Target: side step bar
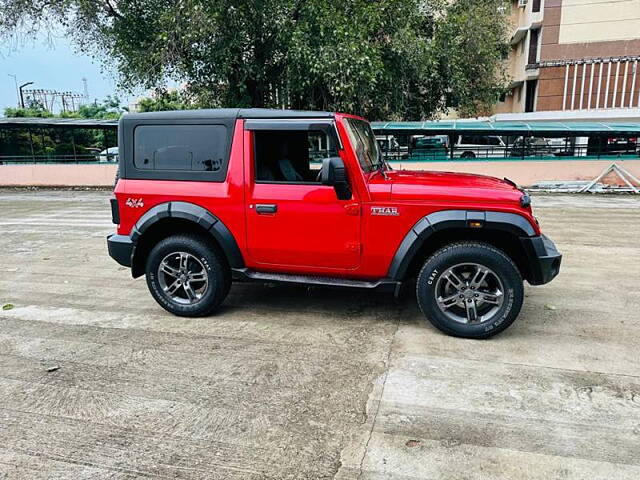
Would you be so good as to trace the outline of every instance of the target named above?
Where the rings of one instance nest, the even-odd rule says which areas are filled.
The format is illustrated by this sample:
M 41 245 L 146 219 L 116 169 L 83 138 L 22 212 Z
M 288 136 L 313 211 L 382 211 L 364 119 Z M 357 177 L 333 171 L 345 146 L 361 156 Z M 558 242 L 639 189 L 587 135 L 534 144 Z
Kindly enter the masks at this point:
M 246 280 L 268 282 L 279 282 L 316 285 L 359 288 L 372 289 L 384 286 L 388 286 L 396 290 L 398 290 L 401 283 L 394 280 L 384 278 L 376 281 L 370 281 L 356 280 L 334 277 L 273 273 L 253 271 L 245 268 L 232 268 L 234 278 L 238 280 Z

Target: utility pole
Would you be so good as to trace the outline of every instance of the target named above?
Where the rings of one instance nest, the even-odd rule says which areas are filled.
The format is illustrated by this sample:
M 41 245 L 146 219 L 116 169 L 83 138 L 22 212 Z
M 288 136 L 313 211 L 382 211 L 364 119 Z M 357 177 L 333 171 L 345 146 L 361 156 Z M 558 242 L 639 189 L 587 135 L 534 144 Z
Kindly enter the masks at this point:
M 22 89 L 26 86 L 31 85 L 35 82 L 28 82 L 18 87 L 19 88 L 20 104 L 23 109 L 25 108 L 24 101 L 23 93 Z
M 86 77 L 83 77 L 82 80 L 84 89 L 83 87 L 84 101 L 83 99 L 82 104 L 87 104 L 90 102 L 89 101 L 88 81 Z
M 8 74 L 8 76 L 13 77 L 14 81 L 15 89 L 16 89 L 17 101 L 18 107 L 20 107 L 20 98 L 17 81 L 17 75 L 15 74 Z

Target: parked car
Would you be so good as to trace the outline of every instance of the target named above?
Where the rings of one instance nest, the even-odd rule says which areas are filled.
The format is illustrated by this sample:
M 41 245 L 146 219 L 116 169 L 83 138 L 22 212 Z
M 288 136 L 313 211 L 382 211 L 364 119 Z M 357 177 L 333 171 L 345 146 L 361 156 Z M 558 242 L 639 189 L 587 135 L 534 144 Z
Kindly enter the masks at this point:
M 144 275 L 152 297 L 167 311 L 180 316 L 204 316 L 216 310 L 225 299 L 233 281 L 281 282 L 351 288 L 388 289 L 398 295 L 404 285 L 415 285 L 418 305 L 430 323 L 450 335 L 484 339 L 505 330 L 518 316 L 524 297 L 523 279 L 536 286 L 551 281 L 559 272 L 562 257 L 551 240 L 543 235 L 531 209 L 529 196 L 512 182 L 491 177 L 457 173 L 390 170 L 384 161 L 374 134 L 367 120 L 347 114 L 254 109 L 222 109 L 125 114 L 119 121 L 121 147 L 120 175 L 111 202 L 112 218 L 118 232 L 107 238 L 109 254 L 120 264 L 130 267 L 133 278 Z M 313 168 L 308 136 L 324 134 L 329 151 L 319 170 Z
M 98 158 L 99 162 L 104 163 L 118 163 L 119 152 L 118 147 L 110 147 L 104 150 L 99 153 Z
M 598 153 L 603 156 L 615 156 L 630 155 L 637 156 L 638 152 L 637 139 L 636 137 L 597 137 L 589 137 L 587 150 L 589 155 L 597 155 Z
M 439 135 L 437 136 L 415 136 L 411 138 L 411 147 L 408 161 L 440 161 L 449 159 L 447 145 L 448 137 L 443 135 Z
M 511 157 L 548 156 L 553 154 L 553 148 L 549 143 L 547 139 L 540 137 L 525 137 L 519 136 L 509 147 L 509 154 Z
M 454 147 L 453 157 L 472 159 L 470 158 L 494 158 L 505 157 L 506 153 L 506 146 L 503 140 L 500 136 L 486 135 L 458 135 Z
M 387 160 L 392 161 L 402 160 L 407 158 L 408 154 L 407 155 L 408 150 L 407 146 L 402 146 L 398 141 L 394 135 L 376 135 L 376 140 L 383 155 Z

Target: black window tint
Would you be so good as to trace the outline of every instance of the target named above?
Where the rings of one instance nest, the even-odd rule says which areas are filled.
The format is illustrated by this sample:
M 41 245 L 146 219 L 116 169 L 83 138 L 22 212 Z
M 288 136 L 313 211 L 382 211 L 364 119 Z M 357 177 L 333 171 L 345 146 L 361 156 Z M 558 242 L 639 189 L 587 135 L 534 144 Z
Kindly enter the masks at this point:
M 489 145 L 498 146 L 500 145 L 500 141 L 499 138 L 495 137 L 488 137 L 487 140 Z
M 219 125 L 143 125 L 136 128 L 134 134 L 134 166 L 141 170 L 166 171 L 208 172 L 218 172 L 222 168 L 226 150 L 227 134 L 225 126 Z

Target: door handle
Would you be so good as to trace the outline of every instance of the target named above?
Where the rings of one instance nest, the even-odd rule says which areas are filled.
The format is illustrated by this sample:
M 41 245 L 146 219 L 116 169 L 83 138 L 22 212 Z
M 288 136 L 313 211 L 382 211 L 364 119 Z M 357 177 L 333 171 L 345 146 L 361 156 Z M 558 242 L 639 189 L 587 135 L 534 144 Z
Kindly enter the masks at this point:
M 277 211 L 277 205 L 275 204 L 256 204 L 255 208 L 257 213 L 260 214 L 275 214 Z

